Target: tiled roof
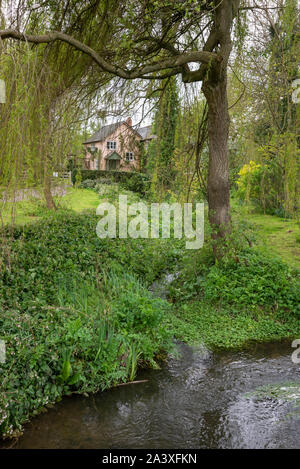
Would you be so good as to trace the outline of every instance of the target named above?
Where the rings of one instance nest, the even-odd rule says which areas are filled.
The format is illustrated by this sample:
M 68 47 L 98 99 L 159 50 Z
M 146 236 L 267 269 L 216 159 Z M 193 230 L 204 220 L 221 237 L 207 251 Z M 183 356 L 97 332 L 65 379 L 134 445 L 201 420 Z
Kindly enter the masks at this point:
M 137 129 L 137 132 L 141 135 L 142 139 L 143 140 L 148 139 L 152 137 L 153 137 L 152 132 L 152 127 L 151 125 L 149 126 L 142 127 Z
M 104 126 L 83 143 L 85 144 L 103 141 L 104 140 L 116 130 L 120 125 L 124 124 L 124 123 L 128 125 L 125 121 L 118 121 L 118 122 Z M 147 126 L 139 128 L 136 130 L 132 127 L 128 126 L 133 129 L 132 130 L 140 135 L 142 140 L 153 138 L 152 131 L 152 126 Z
M 103 126 L 103 127 L 83 143 L 85 144 L 90 143 L 102 141 L 104 140 L 116 130 L 123 122 L 124 121 L 120 121 L 115 123 Z

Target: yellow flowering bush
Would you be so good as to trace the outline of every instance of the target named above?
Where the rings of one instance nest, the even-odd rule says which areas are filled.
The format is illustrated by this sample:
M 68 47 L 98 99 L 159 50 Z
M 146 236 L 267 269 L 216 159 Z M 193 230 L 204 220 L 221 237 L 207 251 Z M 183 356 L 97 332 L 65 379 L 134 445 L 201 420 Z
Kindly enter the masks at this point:
M 248 174 L 251 173 L 256 170 L 256 169 L 261 167 L 261 165 L 260 164 L 256 164 L 255 162 L 251 160 L 249 163 L 250 164 L 245 164 L 241 169 L 238 174 L 240 176 L 240 180 L 238 180 L 238 184 L 240 184 L 242 183 L 241 179 Z
M 246 200 L 253 199 L 257 198 L 259 194 L 260 180 L 261 168 L 262 168 L 260 164 L 256 164 L 252 159 L 248 164 L 243 165 L 241 169 L 238 174 L 237 187 L 238 185 L 238 195 L 240 199 Z

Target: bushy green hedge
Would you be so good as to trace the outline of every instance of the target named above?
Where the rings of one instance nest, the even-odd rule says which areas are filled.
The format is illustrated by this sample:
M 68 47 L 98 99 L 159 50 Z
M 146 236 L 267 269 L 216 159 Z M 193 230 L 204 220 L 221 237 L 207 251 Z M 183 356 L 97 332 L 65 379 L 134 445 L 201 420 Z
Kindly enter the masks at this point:
M 93 184 L 89 181 L 88 186 L 86 186 L 85 182 L 86 180 L 91 181 L 95 181 L 95 184 L 100 182 L 104 183 L 108 182 L 116 182 L 121 184 L 125 189 L 133 191 L 138 193 L 143 196 L 146 195 L 150 185 L 150 181 L 149 176 L 143 173 L 133 172 L 112 171 L 94 170 L 82 170 L 74 169 L 72 172 L 72 181 L 74 185 L 78 177 L 78 173 L 80 170 L 80 174 L 79 178 L 82 186 L 86 188 L 87 187 L 92 188 Z

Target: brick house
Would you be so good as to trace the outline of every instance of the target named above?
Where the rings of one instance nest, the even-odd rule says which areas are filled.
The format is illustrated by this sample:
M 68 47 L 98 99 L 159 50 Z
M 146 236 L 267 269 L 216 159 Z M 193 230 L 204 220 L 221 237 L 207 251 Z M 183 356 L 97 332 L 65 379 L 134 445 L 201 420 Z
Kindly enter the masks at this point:
M 144 127 L 137 129 L 133 129 L 131 117 L 124 121 L 120 121 L 103 127 L 82 144 L 85 146 L 85 152 L 84 165 L 86 169 L 97 170 L 139 171 L 140 167 L 140 161 L 142 145 L 147 146 L 154 137 L 151 133 L 151 126 Z

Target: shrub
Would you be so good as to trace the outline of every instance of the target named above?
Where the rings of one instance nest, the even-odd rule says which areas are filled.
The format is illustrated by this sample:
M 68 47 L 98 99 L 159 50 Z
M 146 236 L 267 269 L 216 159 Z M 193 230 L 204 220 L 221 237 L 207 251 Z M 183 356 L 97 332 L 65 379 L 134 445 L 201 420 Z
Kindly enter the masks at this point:
M 237 184 L 238 188 L 237 195 L 240 199 L 247 201 L 252 200 L 259 200 L 259 189 L 260 183 L 261 165 L 257 164 L 253 161 L 250 161 L 250 163 L 244 165 L 241 169 L 238 174 Z
M 226 304 L 236 304 L 253 308 L 257 306 L 262 306 L 269 310 L 280 309 L 287 312 L 300 313 L 299 294 L 300 296 L 300 277 L 299 273 L 293 273 L 286 264 L 265 254 L 253 249 L 244 252 L 239 255 L 238 261 L 231 259 L 230 261 L 221 263 L 212 267 L 203 282 L 203 293 L 205 299 Z
M 134 175 L 123 182 L 122 181 L 122 186 L 126 189 L 139 194 L 142 196 L 148 195 L 147 194 L 150 188 L 150 180 L 148 176 L 144 174 L 140 173 L 135 173 Z
M 203 299 L 208 302 L 220 305 L 235 305 L 235 307 L 256 309 L 258 307 L 268 311 L 280 310 L 289 313 L 300 314 L 299 298 L 300 294 L 300 272 L 291 270 L 286 264 L 255 248 L 244 248 L 235 254 L 232 253 L 214 265 L 213 259 L 208 257 L 202 264 L 196 257 L 195 262 L 186 266 L 181 275 L 174 283 L 171 289 L 172 296 L 178 300 L 182 301 L 199 298 Z
M 80 187 L 80 188 L 87 189 L 94 189 L 96 182 L 96 180 L 89 179 L 85 179 L 85 180 L 81 182 Z
M 253 161 L 243 166 L 238 174 L 237 184 L 238 188 L 236 195 L 242 200 L 247 202 L 252 201 L 255 205 L 266 213 L 283 217 L 290 217 L 297 213 L 299 203 L 296 196 L 297 192 L 296 187 L 296 182 L 293 180 L 294 174 L 291 182 L 285 181 L 286 175 L 280 162 L 275 159 L 269 158 L 264 165 L 255 164 Z M 288 190 L 290 190 L 290 195 Z
M 266 213 L 283 217 L 288 215 L 285 205 L 282 168 L 278 164 L 276 161 L 269 161 L 268 163 L 260 167 L 258 171 L 254 175 L 253 179 L 251 181 L 251 197 L 254 203 Z
M 82 170 L 74 169 L 72 172 L 72 181 L 74 185 L 79 172 L 80 173 L 81 179 L 81 187 L 86 188 L 94 188 L 96 184 L 109 184 L 113 182 L 117 183 L 121 183 L 124 188 L 138 193 L 143 196 L 147 194 L 150 184 L 150 180 L 148 176 L 142 173 L 132 172 L 111 171 L 95 170 Z M 91 182 L 89 181 L 95 181 L 95 185 Z M 84 182 L 88 179 L 88 183 Z

